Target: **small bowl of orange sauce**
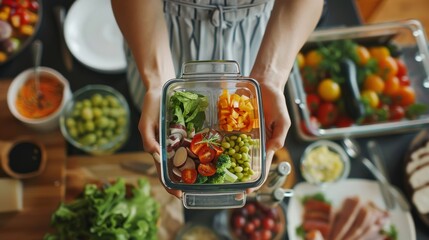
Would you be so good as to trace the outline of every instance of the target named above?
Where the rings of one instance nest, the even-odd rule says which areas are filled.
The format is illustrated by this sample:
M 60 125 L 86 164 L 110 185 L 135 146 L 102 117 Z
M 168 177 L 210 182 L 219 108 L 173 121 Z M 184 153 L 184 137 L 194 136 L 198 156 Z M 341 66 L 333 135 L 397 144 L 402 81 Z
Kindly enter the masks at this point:
M 7 101 L 9 109 L 14 117 L 29 127 L 39 131 L 50 131 L 59 127 L 59 118 L 66 103 L 71 99 L 72 95 L 70 88 L 69 83 L 65 77 L 55 70 L 47 67 L 39 67 L 39 82 L 40 96 L 36 90 L 35 75 L 34 69 L 28 69 L 16 76 L 9 87 L 7 97 Z

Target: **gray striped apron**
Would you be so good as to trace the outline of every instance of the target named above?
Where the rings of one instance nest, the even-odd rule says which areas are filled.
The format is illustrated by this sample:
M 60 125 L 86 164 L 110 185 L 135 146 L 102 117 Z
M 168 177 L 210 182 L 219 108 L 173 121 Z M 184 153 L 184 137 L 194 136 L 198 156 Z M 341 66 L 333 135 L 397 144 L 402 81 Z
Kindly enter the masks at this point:
M 179 77 L 182 63 L 193 60 L 234 60 L 238 62 L 240 66 L 242 75 L 248 76 L 254 62 L 270 15 L 273 4 L 273 0 L 164 0 L 164 10 L 167 27 L 169 34 L 170 47 L 176 74 Z M 125 46 L 127 61 L 127 78 L 130 93 L 137 108 L 141 110 L 145 89 L 143 83 L 140 78 L 137 68 L 130 50 Z

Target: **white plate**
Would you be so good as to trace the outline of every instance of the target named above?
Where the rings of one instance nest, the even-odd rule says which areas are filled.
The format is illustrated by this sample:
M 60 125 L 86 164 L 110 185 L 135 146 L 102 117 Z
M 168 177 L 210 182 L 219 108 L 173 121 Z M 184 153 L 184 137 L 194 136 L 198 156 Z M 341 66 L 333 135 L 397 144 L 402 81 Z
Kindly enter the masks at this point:
M 348 179 L 327 187 L 323 192 L 326 198 L 331 201 L 335 210 L 339 208 L 344 199 L 349 196 L 359 196 L 362 201 L 372 200 L 379 208 L 386 209 L 385 205 L 383 201 L 378 182 L 364 179 Z M 302 219 L 303 209 L 300 200 L 303 196 L 316 193 L 322 191 L 319 187 L 306 183 L 298 183 L 294 189 L 294 195 L 290 200 L 287 211 L 288 235 L 290 240 L 302 240 L 302 238 L 296 235 L 296 228 L 302 224 Z M 410 213 L 402 211 L 397 205 L 396 208 L 389 211 L 391 223 L 395 226 L 398 232 L 398 239 L 416 240 L 416 235 L 414 222 Z
M 126 66 L 126 61 L 123 46 L 123 37 L 115 20 L 111 6 L 110 0 L 77 0 L 72 5 L 67 14 L 64 25 L 64 32 L 66 43 L 74 57 L 82 63 L 90 68 L 103 72 L 120 72 L 125 70 Z

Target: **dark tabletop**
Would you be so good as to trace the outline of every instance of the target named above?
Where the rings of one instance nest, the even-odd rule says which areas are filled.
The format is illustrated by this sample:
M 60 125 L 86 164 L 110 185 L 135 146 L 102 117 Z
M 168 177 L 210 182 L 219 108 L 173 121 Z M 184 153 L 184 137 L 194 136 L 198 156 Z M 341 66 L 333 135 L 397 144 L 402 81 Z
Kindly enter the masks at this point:
M 74 69 L 70 72 L 67 71 L 61 59 L 59 32 L 54 20 L 53 9 L 54 6 L 61 4 L 69 8 L 73 1 L 45 0 L 43 3 L 43 14 L 42 23 L 37 33 L 36 37 L 44 43 L 42 65 L 50 67 L 55 69 L 62 73 L 69 81 L 73 92 L 88 84 L 92 84 L 96 83 L 109 85 L 120 91 L 126 98 L 129 102 L 132 109 L 132 126 L 130 139 L 120 152 L 126 152 L 142 150 L 142 145 L 137 126 L 139 115 L 138 109 L 134 108 L 131 102 L 124 73 L 114 74 L 104 74 L 89 69 L 74 59 Z M 415 136 L 417 132 L 413 132 L 404 134 L 388 135 L 371 138 L 377 141 L 381 146 L 387 163 L 389 176 L 392 180 L 393 184 L 403 189 L 402 181 L 403 163 L 404 155 L 410 142 Z M 325 11 L 318 28 L 327 28 L 335 26 L 352 26 L 361 24 L 361 22 L 353 0 L 327 0 L 325 7 Z M 32 66 L 31 50 L 28 46 L 22 53 L 12 60 L 0 66 L 0 79 L 11 79 L 24 70 Z M 299 139 L 295 131 L 295 126 L 292 125 L 286 141 L 285 146 L 289 151 L 297 169 L 300 157 L 304 149 L 310 142 L 306 142 Z M 187 221 L 208 224 L 213 224 L 213 217 L 218 211 L 185 210 L 185 217 Z M 352 165 L 350 175 L 351 178 L 362 178 L 373 179 L 372 175 L 361 164 L 352 161 Z M 417 239 L 429 239 L 429 231 L 418 218 L 414 216 L 417 234 Z M 83 154 L 69 145 L 68 150 L 68 155 Z M 359 138 L 358 141 L 364 146 L 369 138 Z M 298 181 L 302 180 L 298 170 Z M 364 147 L 364 154 L 368 156 Z

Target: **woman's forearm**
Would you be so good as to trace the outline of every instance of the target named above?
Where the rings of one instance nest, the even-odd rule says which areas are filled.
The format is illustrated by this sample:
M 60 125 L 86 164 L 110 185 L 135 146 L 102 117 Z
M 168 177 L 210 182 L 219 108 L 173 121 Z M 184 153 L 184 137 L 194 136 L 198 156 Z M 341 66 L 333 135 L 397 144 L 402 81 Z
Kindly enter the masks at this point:
M 159 0 L 152 0 L 148 1 L 138 0 L 128 0 L 124 1 L 118 0 L 111 1 L 114 14 L 119 27 L 127 43 L 133 54 L 139 71 L 143 81 L 147 89 L 161 87 L 163 83 L 169 79 L 174 78 L 175 73 L 169 46 L 168 35 L 163 13 L 163 2 Z
M 323 6 L 323 0 L 276 0 L 256 59 L 252 71 L 251 76 L 262 81 L 267 80 L 272 81 L 278 87 L 283 89 L 290 71 L 294 63 L 296 55 L 314 29 L 320 17 Z

